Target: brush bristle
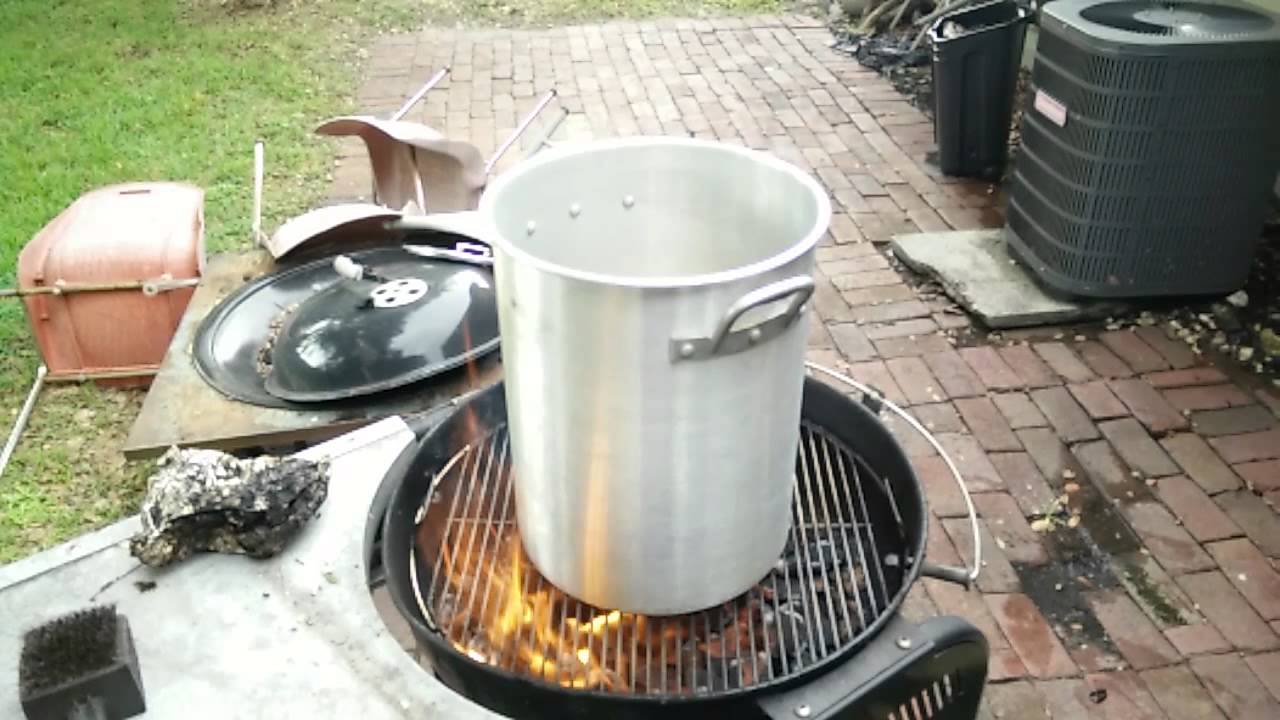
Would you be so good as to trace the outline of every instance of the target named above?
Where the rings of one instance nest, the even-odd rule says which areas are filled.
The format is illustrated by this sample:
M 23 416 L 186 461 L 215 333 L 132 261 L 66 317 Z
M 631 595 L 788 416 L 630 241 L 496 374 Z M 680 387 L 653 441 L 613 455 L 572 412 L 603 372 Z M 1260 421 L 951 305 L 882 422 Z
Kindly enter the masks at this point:
M 48 622 L 25 633 L 19 668 L 19 688 L 23 697 L 59 686 L 110 666 L 115 663 L 118 617 L 114 606 L 100 606 L 71 613 Z

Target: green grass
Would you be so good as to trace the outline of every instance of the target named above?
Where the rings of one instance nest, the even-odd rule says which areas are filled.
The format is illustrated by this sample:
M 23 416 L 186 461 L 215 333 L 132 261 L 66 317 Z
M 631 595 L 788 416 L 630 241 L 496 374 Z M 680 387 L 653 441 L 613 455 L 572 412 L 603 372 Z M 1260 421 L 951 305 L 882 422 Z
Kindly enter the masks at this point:
M 18 250 L 50 219 L 86 190 L 115 182 L 145 179 L 186 180 L 206 189 L 207 240 L 212 251 L 247 245 L 250 227 L 252 144 L 257 137 L 267 142 L 267 228 L 323 196 L 333 148 L 309 132 L 318 119 L 350 109 L 357 45 L 378 28 L 413 24 L 418 10 L 404 1 L 315 0 L 266 9 L 240 9 L 210 0 L 189 4 L 176 0 L 5 0 L 0 3 L 0 85 L 5 95 L 0 133 L 0 285 L 12 286 Z M 147 467 L 124 465 L 118 450 L 141 400 L 140 392 L 111 392 L 87 386 L 46 390 L 17 454 L 0 482 L 0 563 L 127 514 L 139 500 Z M 7 420 L 20 407 L 39 360 L 19 302 L 0 300 L 0 405 Z
M 252 144 L 259 137 L 267 142 L 266 229 L 320 200 L 328 184 L 333 145 L 310 134 L 317 120 L 351 110 L 362 45 L 376 32 L 428 23 L 542 24 L 603 18 L 777 11 L 785 3 L 775 0 L 345 0 L 0 0 L 0 286 L 12 287 L 18 251 L 46 223 L 85 191 L 107 184 L 139 180 L 191 181 L 205 189 L 207 241 L 211 251 L 248 246 L 250 228 Z M 109 391 L 87 385 L 46 388 L 17 453 L 0 482 L 0 564 L 126 515 L 137 508 L 150 464 L 126 464 L 118 451 L 143 398 L 140 391 Z M 0 299 L 0 432 L 5 432 L 25 397 L 39 359 L 20 302 Z

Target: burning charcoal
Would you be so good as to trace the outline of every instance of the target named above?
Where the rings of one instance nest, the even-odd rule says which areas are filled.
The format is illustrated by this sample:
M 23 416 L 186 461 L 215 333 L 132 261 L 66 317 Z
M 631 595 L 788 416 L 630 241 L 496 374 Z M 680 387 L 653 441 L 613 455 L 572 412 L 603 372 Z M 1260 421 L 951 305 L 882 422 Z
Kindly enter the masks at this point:
M 213 450 L 181 450 L 173 448 L 160 459 L 158 472 L 151 477 L 141 510 L 142 529 L 130 540 L 130 552 L 143 563 L 155 567 L 167 565 L 202 551 L 242 554 L 261 559 L 277 555 L 319 508 L 327 494 L 327 466 L 299 458 L 260 457 L 244 460 Z

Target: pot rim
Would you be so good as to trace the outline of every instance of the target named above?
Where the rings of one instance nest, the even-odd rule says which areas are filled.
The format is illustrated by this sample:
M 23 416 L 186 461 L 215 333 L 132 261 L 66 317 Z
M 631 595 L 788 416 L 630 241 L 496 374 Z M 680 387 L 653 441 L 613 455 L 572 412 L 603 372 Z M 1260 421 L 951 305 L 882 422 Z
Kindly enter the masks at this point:
M 727 143 L 691 138 L 660 136 L 644 136 L 592 141 L 552 148 L 522 162 L 490 184 L 480 199 L 479 212 L 490 232 L 490 242 L 505 254 L 546 273 L 594 284 L 644 289 L 675 289 L 718 285 L 754 277 L 780 268 L 811 251 L 828 229 L 832 210 L 827 193 L 816 179 L 796 166 L 770 153 Z M 493 216 L 497 200 L 505 188 L 525 174 L 562 159 L 602 150 L 661 146 L 673 146 L 712 150 L 736 155 L 753 160 L 789 176 L 809 191 L 816 204 L 813 224 L 802 239 L 778 253 L 753 263 L 711 273 L 642 277 L 585 271 L 543 259 L 510 242 L 498 229 Z

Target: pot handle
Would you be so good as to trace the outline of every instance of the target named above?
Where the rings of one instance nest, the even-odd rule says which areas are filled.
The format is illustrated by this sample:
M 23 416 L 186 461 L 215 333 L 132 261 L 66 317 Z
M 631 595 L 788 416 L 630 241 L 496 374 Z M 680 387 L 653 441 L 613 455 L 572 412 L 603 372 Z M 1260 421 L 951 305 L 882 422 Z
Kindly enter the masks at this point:
M 781 333 L 793 323 L 814 291 L 815 285 L 810 276 L 796 276 L 774 282 L 744 294 L 728 307 L 710 337 L 696 338 L 673 338 L 670 342 L 670 356 L 673 362 L 704 359 L 741 352 L 770 339 Z M 748 310 L 789 297 L 792 299 L 782 313 L 749 327 L 734 329 L 735 324 Z

